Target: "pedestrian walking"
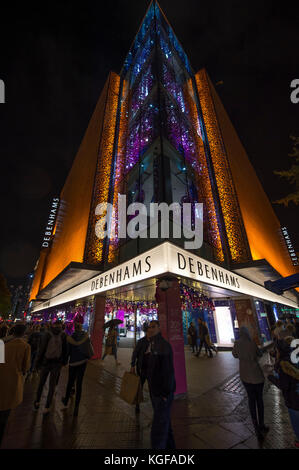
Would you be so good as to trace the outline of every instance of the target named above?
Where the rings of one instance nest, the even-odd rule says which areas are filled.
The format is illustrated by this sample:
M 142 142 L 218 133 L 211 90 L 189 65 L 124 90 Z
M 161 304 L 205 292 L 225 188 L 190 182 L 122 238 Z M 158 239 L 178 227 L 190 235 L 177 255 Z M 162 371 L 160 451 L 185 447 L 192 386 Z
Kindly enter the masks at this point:
M 198 352 L 196 354 L 197 357 L 199 357 L 201 350 L 204 345 L 206 353 L 207 354 L 209 354 L 209 357 L 212 358 L 213 356 L 211 349 L 206 340 L 207 335 L 209 334 L 207 326 L 206 326 L 204 321 L 199 318 L 198 320 L 199 334 L 200 344 Z
M 41 338 L 40 327 L 40 325 L 36 325 L 33 330 L 28 339 L 28 343 L 31 347 L 31 363 L 29 373 L 29 375 L 33 373 L 35 369 L 36 360 L 39 346 Z
M 153 449 L 176 449 L 171 423 L 171 408 L 176 387 L 173 360 L 173 354 L 171 345 L 162 337 L 158 320 L 152 320 L 149 326 L 149 336 L 150 340 L 147 373 L 147 377 L 153 410 L 153 418 L 151 432 L 151 444 Z
M 0 338 L 2 338 L 2 339 L 6 337 L 8 332 L 9 328 L 5 323 L 2 323 L 0 326 Z
M 142 388 L 146 380 L 147 371 L 148 367 L 148 363 L 150 350 L 149 349 L 150 341 L 149 336 L 150 332 L 149 328 L 144 325 L 143 324 L 143 328 L 146 334 L 146 335 L 139 340 L 138 341 L 132 354 L 131 363 L 131 368 L 130 372 L 137 374 L 140 378 L 141 389 Z M 135 411 L 138 413 L 140 412 L 140 407 L 139 403 L 136 403 Z
M 295 436 L 294 446 L 299 448 L 299 369 L 292 364 L 291 359 L 291 352 L 294 350 L 290 347 L 293 337 L 289 337 L 279 343 L 278 356 L 274 374 L 268 375 L 268 380 L 282 390 L 283 395 L 286 407 L 288 408 L 289 415 Z
M 207 329 L 207 333 L 205 337 L 206 342 L 210 349 L 214 351 L 217 355 L 218 354 L 218 350 L 214 343 L 211 340 L 209 332 L 207 323 L 205 322 L 203 322 Z
M 23 400 L 24 378 L 30 366 L 30 347 L 23 338 L 26 328 L 23 324 L 15 326 L 13 335 L 11 339 L 5 342 L 5 363 L 0 364 L 0 438 L 0 446 L 3 437 L 7 421 L 9 417 L 11 410 L 17 407 Z
M 240 377 L 246 390 L 248 397 L 250 414 L 258 440 L 262 440 L 269 429 L 264 422 L 264 405 L 263 400 L 264 374 L 258 362 L 258 360 L 263 354 L 256 344 L 251 338 L 247 327 L 241 325 L 239 333 L 240 338 L 235 341 L 232 353 L 234 357 L 239 359 Z
M 118 362 L 117 357 L 117 328 L 114 326 L 110 326 L 106 340 L 105 345 L 105 349 L 104 353 L 102 357 L 102 361 L 104 360 L 107 355 L 112 355 L 114 356 L 116 365 L 120 365 L 120 362 Z
M 188 329 L 188 334 L 190 337 L 191 341 L 192 353 L 195 353 L 195 350 L 198 351 L 197 336 L 197 331 L 192 321 Z
M 72 389 L 76 383 L 76 389 L 75 406 L 73 415 L 78 416 L 79 405 L 81 399 L 83 378 L 86 370 L 87 362 L 94 354 L 94 351 L 88 333 L 82 330 L 82 322 L 75 322 L 75 330 L 72 336 L 67 336 L 67 359 L 69 359 L 69 373 L 65 396 L 62 398 L 62 402 L 65 408 L 68 406 L 68 402 L 72 393 Z
M 34 403 L 34 408 L 38 410 L 43 389 L 49 374 L 50 375 L 49 382 L 49 388 L 44 414 L 48 414 L 50 412 L 50 408 L 57 383 L 57 377 L 59 376 L 62 366 L 66 364 L 66 356 L 67 352 L 66 335 L 62 330 L 60 321 L 56 321 L 52 327 L 50 328 L 48 332 L 44 333 L 38 353 L 36 364 L 37 369 L 40 369 L 40 380 L 37 392 L 36 399 Z

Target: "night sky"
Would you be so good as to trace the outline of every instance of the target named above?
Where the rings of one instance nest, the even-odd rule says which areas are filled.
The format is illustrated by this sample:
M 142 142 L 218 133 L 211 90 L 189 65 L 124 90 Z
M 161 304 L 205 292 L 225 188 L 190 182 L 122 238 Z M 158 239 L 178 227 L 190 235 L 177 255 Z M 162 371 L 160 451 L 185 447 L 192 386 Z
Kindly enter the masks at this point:
M 4 80 L 6 88 L 6 104 L 0 104 L 1 208 L 0 255 L 0 271 L 12 282 L 17 282 L 33 269 L 38 257 L 52 197 L 59 195 L 110 70 L 120 72 L 124 60 L 148 6 L 149 0 L 80 1 L 53 1 L 51 2 L 2 2 L 0 24 L 0 79 Z M 190 60 L 195 71 L 202 67 L 206 68 L 214 84 L 222 80 L 223 84 L 216 88 L 271 202 L 292 191 L 286 181 L 273 174 L 274 169 L 286 169 L 292 164 L 290 134 L 299 136 L 299 106 L 290 102 L 290 82 L 299 76 L 299 51 L 298 13 L 285 7 L 291 2 L 247 1 L 160 0 L 160 4 Z M 292 204 L 287 209 L 274 203 L 274 209 L 282 224 L 287 226 L 294 244 L 299 250 L 298 208 Z

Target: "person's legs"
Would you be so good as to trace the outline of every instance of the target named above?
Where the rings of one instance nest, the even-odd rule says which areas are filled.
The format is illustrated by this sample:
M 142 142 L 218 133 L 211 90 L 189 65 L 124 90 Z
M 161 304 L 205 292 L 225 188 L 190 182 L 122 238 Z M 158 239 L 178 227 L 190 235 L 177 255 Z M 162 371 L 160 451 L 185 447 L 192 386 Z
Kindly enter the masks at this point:
M 143 375 L 141 375 L 140 378 L 140 388 L 141 386 L 140 394 L 142 394 L 143 387 L 146 380 L 146 377 Z M 139 413 L 140 411 L 140 403 L 136 403 L 135 408 L 136 413 Z
M 175 445 L 171 425 L 171 420 L 170 416 L 171 406 L 173 399 L 173 394 L 171 394 L 166 401 L 162 399 L 164 398 L 160 397 L 151 396 L 151 399 L 154 413 L 151 431 L 151 437 L 152 449 L 167 449 L 169 444 L 170 448 L 175 448 Z
M 115 358 L 115 361 L 117 361 L 117 348 L 115 344 L 112 348 L 112 352 Z
M 258 419 L 259 427 L 261 428 L 265 428 L 264 419 L 264 410 L 263 393 L 264 383 L 260 383 L 255 385 L 256 395 L 256 399 L 258 415 Z
M 289 415 L 291 423 L 294 433 L 296 437 L 296 441 L 298 441 L 299 443 L 299 410 L 296 410 L 288 408 Z
M 1 444 L 4 434 L 6 426 L 10 413 L 11 410 L 10 409 L 8 410 L 0 411 L 0 446 Z
M 210 357 L 213 357 L 212 351 L 206 340 L 204 340 L 206 353 L 208 353 Z
M 60 377 L 61 369 L 60 369 L 56 379 L 56 385 L 57 387 Z
M 65 397 L 63 398 L 63 402 L 65 406 L 67 406 L 69 398 L 70 398 L 72 388 L 73 388 L 76 379 L 77 371 L 77 367 L 75 366 L 69 366 L 68 376 L 68 380 Z
M 29 374 L 32 374 L 33 371 L 35 366 L 35 362 L 37 354 L 37 351 L 33 351 L 31 354 L 31 363 L 30 367 Z
M 76 366 L 77 370 L 76 377 L 76 390 L 75 409 L 77 409 L 78 411 L 80 400 L 81 400 L 82 386 L 84 376 L 87 364 L 86 361 L 85 363 L 78 366 Z
M 46 409 L 49 409 L 51 405 L 55 389 L 57 380 L 58 375 L 59 376 L 61 368 L 61 364 L 60 364 L 55 363 L 51 365 L 48 394 L 46 404 Z
M 254 385 L 249 383 L 243 382 L 245 388 L 248 396 L 248 399 L 249 409 L 252 421 L 255 428 L 257 429 L 258 425 L 257 415 L 256 404 L 256 391 Z
M 201 350 L 203 346 L 203 340 L 200 340 L 200 344 L 198 349 L 198 353 L 197 351 L 196 356 L 200 356 Z
M 41 369 L 40 376 L 40 380 L 37 392 L 36 398 L 36 402 L 39 403 L 40 401 L 44 385 L 45 385 L 50 370 L 48 365 L 46 365 Z

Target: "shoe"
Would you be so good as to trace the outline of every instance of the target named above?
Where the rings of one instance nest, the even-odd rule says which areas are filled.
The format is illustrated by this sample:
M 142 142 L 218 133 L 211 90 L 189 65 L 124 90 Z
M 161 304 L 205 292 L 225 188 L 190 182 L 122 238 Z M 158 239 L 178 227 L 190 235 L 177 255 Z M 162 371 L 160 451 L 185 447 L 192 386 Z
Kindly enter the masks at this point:
M 40 402 L 36 401 L 34 401 L 34 405 L 33 405 L 35 410 L 38 410 L 40 405 Z
M 45 416 L 49 414 L 50 412 L 50 408 L 48 408 L 46 407 L 43 412 L 44 417 Z
M 261 425 L 263 426 L 259 426 L 259 431 L 264 434 L 268 433 L 270 429 L 270 428 L 269 426 Z
M 299 441 L 295 440 L 294 442 L 294 446 L 297 448 L 299 448 Z

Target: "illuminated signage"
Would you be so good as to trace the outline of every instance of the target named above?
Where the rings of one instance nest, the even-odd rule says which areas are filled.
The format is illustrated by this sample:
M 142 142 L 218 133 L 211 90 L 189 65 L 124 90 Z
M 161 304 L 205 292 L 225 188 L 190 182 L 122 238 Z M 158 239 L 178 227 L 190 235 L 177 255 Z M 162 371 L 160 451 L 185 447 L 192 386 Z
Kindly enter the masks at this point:
M 282 234 L 289 253 L 291 259 L 294 266 L 298 266 L 299 264 L 298 258 L 294 249 L 289 235 L 286 227 L 281 227 L 281 232 Z
M 260 299 L 287 305 L 291 307 L 297 307 L 296 303 L 286 297 L 277 295 L 267 290 L 261 286 L 236 274 L 195 255 L 168 242 L 166 242 L 142 254 L 79 285 L 33 308 L 33 311 L 37 311 L 86 297 L 91 295 L 104 293 L 110 290 L 144 280 L 157 277 L 168 273 L 216 286 L 224 288 Z
M 53 198 L 49 216 L 43 239 L 42 247 L 44 248 L 48 248 L 49 247 L 49 243 L 51 239 L 55 225 L 58 208 L 59 202 L 59 198 Z

